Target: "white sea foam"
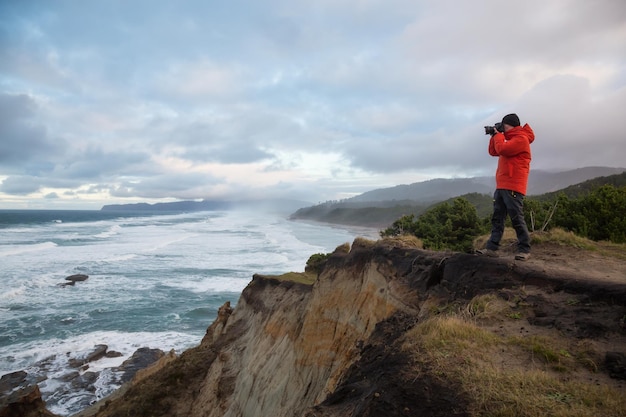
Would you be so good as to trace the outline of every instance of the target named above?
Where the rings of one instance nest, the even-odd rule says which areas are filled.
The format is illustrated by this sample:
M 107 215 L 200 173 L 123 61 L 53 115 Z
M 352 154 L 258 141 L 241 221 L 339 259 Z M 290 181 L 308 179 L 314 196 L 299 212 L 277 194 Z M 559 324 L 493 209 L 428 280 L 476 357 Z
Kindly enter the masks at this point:
M 122 353 L 122 356 L 114 358 L 105 358 L 89 363 L 89 370 L 95 372 L 118 366 L 138 349 L 142 347 L 148 347 L 160 349 L 166 352 L 172 349 L 179 352 L 199 343 L 201 338 L 197 335 L 193 335 L 177 332 L 140 332 L 128 333 L 113 331 L 99 331 L 76 336 L 66 339 L 60 339 L 56 338 L 15 344 L 16 345 L 0 347 L 0 375 L 27 368 L 31 373 L 45 372 L 48 377 L 52 379 L 62 376 L 68 372 L 68 358 L 81 358 L 92 352 L 97 345 L 103 344 L 108 346 L 108 350 Z
M 19 286 L 21 287 L 6 290 L 1 294 L 0 295 L 0 300 L 5 299 L 13 299 L 23 295 L 26 289 L 24 286 Z M 11 309 L 7 308 L 3 308 L 0 310 L 4 311 L 8 311 Z
M 174 288 L 185 289 L 197 293 L 239 293 L 250 283 L 252 276 L 244 278 L 215 278 L 217 277 L 196 280 L 174 281 L 167 282 L 167 286 Z
M 37 243 L 25 245 L 0 246 L 0 257 L 3 257 L 17 255 L 25 253 L 41 251 L 48 250 L 57 247 L 57 244 L 53 242 L 43 242 L 41 243 Z
M 104 239 L 109 238 L 116 235 L 120 232 L 121 228 L 121 226 L 116 224 L 110 227 L 105 231 L 94 235 L 94 237 L 98 238 L 102 238 Z

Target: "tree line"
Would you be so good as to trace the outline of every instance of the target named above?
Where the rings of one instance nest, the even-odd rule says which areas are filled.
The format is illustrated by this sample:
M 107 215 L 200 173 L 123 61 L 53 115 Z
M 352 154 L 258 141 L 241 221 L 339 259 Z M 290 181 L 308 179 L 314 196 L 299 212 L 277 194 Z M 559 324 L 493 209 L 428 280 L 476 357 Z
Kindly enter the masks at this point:
M 571 197 L 565 192 L 561 192 L 548 198 L 544 196 L 537 198 L 526 198 L 524 205 L 525 218 L 530 232 L 546 231 L 556 227 L 572 232 L 579 236 L 596 241 L 610 241 L 616 243 L 626 243 L 626 186 L 618 186 L 611 184 L 606 184 L 596 188 L 589 192 Z M 380 232 L 382 237 L 412 234 L 422 240 L 425 249 L 440 250 L 471 251 L 476 237 L 489 233 L 491 228 L 490 215 L 479 217 L 477 205 L 469 200 L 478 200 L 472 195 L 470 199 L 461 197 L 441 203 L 427 210 L 418 216 L 414 214 L 405 215 L 397 219 L 391 226 Z

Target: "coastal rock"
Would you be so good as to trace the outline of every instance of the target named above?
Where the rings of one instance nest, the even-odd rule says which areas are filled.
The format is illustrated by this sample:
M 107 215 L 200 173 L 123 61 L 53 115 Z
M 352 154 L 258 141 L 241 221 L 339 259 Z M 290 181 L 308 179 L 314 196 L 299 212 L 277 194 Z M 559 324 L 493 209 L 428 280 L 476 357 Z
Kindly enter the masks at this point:
M 95 346 L 94 350 L 89 353 L 84 357 L 74 358 L 69 358 L 68 362 L 71 368 L 79 368 L 91 362 L 96 361 L 106 356 L 108 345 L 100 344 Z
M 82 274 L 75 274 L 65 278 L 66 281 L 69 281 L 74 283 L 76 282 L 80 282 L 84 281 L 88 279 L 88 275 Z
M 47 379 L 44 376 L 32 375 L 23 370 L 18 371 L 3 375 L 0 379 L 0 398 L 7 396 L 12 392 L 26 389 L 31 386 L 34 386 Z
M 166 355 L 161 349 L 152 349 L 147 347 L 143 347 L 136 350 L 131 357 L 123 362 L 120 366 L 113 369 L 116 372 L 122 373 L 120 380 L 123 383 L 130 381 L 138 371 L 146 368 L 153 364 Z
M 88 371 L 89 363 L 96 361 L 104 357 L 118 357 L 123 356 L 120 352 L 108 351 L 107 345 L 99 344 L 82 357 L 69 357 L 68 364 L 77 370 L 53 377 L 57 395 L 69 395 L 73 393 L 81 393 L 72 400 L 86 409 L 97 400 L 96 393 L 98 380 L 106 371 L 120 374 L 106 377 L 117 383 L 124 383 L 133 379 L 137 381 L 154 373 L 176 358 L 174 351 L 164 354 L 160 349 L 141 348 L 134 352 L 132 356 L 118 367 L 99 372 Z M 45 414 L 45 408 L 37 383 L 48 379 L 47 373 L 51 372 L 50 365 L 57 357 L 51 356 L 37 363 L 38 372 L 30 373 L 23 370 L 3 375 L 0 379 L 0 417 L 13 416 L 55 416 L 51 413 Z M 71 352 L 66 355 L 71 356 Z
M 4 396 L 10 392 L 16 387 L 18 387 L 25 383 L 28 375 L 25 371 L 18 371 L 3 375 L 0 379 L 0 393 Z
M 138 369 L 132 378 L 132 383 L 135 383 L 154 374 L 164 368 L 167 364 L 171 362 L 177 358 L 176 352 L 172 349 L 166 354 L 162 356 L 156 361 L 146 366 L 148 367 Z
M 95 392 L 96 389 L 94 385 L 98 378 L 100 374 L 99 372 L 94 372 L 88 371 L 83 373 L 76 376 L 75 378 L 71 379 L 71 387 L 73 391 L 78 391 L 83 390 L 89 392 Z
M 45 403 L 42 399 L 38 385 L 29 385 L 25 387 L 16 389 L 4 390 L 9 386 L 15 383 L 19 383 L 18 380 L 23 381 L 26 377 L 25 372 L 21 371 L 15 373 L 3 376 L 0 385 L 2 387 L 0 391 L 0 417 L 60 417 L 48 411 L 45 407 Z
M 68 286 L 74 286 L 76 282 L 80 282 L 84 281 L 88 279 L 88 275 L 82 274 L 76 274 L 68 276 L 64 279 L 68 282 L 64 282 L 57 285 L 63 287 Z
M 120 352 L 114 351 L 109 351 L 107 350 L 106 354 L 105 352 L 105 357 L 110 358 L 114 358 L 123 356 L 124 355 Z

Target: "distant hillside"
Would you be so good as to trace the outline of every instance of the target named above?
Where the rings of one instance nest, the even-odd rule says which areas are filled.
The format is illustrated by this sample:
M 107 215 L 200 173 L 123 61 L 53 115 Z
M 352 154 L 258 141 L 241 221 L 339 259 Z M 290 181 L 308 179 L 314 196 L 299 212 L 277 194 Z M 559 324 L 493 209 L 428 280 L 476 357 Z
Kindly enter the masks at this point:
M 477 177 L 473 178 L 436 179 L 415 183 L 408 185 L 400 185 L 389 188 L 378 189 L 367 192 L 346 200 L 346 202 L 370 202 L 404 200 L 408 200 L 425 204 L 432 202 L 441 201 L 451 197 L 469 193 L 474 193 L 485 194 L 492 193 L 495 186 L 494 178 L 488 177 Z
M 586 167 L 568 171 L 552 173 L 543 171 L 531 171 L 528 183 L 528 195 L 535 196 L 558 191 L 577 184 L 593 179 L 597 179 L 604 177 L 612 176 L 626 172 L 626 168 L 590 167 Z
M 495 188 L 495 176 L 483 177 L 444 179 L 437 179 L 369 191 L 349 199 L 344 202 L 369 202 L 403 200 L 411 200 L 422 204 L 432 202 L 442 201 L 454 197 L 469 193 L 492 194 Z M 550 172 L 538 170 L 531 170 L 528 183 L 528 195 L 538 195 L 556 191 L 593 178 L 618 174 L 625 172 L 626 168 L 590 167 L 561 172 Z
M 204 200 L 199 202 L 195 201 L 184 201 L 150 204 L 146 203 L 122 204 L 104 205 L 101 209 L 101 211 L 145 211 L 147 212 L 162 211 L 178 212 L 183 211 L 204 211 L 229 209 L 231 206 L 231 202 L 217 201 L 208 201 Z
M 491 187 L 485 185 L 487 180 L 494 181 L 485 177 L 467 179 L 439 179 L 371 191 L 340 202 L 329 202 L 310 207 L 301 208 L 291 215 L 291 219 L 311 220 L 330 223 L 355 225 L 380 228 L 386 227 L 401 216 L 411 214 L 418 216 L 429 208 L 444 201 L 451 201 L 458 197 L 464 197 L 476 207 L 480 217 L 488 216 L 492 209 L 492 195 L 495 188 L 495 181 Z M 626 184 L 626 168 L 609 168 L 589 167 L 570 171 L 555 173 L 540 171 L 532 172 L 529 181 L 529 191 L 533 182 L 533 193 L 528 193 L 531 198 L 544 200 L 553 198 L 558 193 L 565 192 L 568 197 L 575 197 L 605 184 L 620 186 Z M 599 173 L 609 173 L 603 176 L 588 178 Z M 388 198 L 382 201 L 375 198 Z M 535 192 L 541 190 L 541 195 Z
M 552 200 L 559 194 L 563 193 L 570 198 L 577 198 L 583 196 L 604 185 L 612 185 L 619 188 L 626 186 L 626 171 L 619 174 L 599 177 L 591 179 L 578 183 L 557 191 L 546 193 L 536 197 L 539 200 Z
M 302 201 L 283 199 L 269 199 L 265 200 L 252 200 L 230 201 L 214 200 L 192 201 L 182 201 L 150 204 L 146 203 L 122 204 L 104 205 L 100 211 L 132 211 L 155 212 L 184 212 L 225 210 L 240 209 L 251 209 L 260 210 L 268 212 L 277 212 L 286 215 L 302 207 L 309 205 L 311 203 Z

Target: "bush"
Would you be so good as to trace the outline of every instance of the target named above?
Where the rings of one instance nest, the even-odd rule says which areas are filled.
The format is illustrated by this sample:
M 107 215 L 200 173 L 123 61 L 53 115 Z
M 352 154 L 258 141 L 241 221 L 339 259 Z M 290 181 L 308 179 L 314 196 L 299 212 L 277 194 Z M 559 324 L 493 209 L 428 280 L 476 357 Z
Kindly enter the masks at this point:
M 305 272 L 311 272 L 319 274 L 323 268 L 326 262 L 330 255 L 331 254 L 327 254 L 319 253 L 310 256 L 306 263 Z
M 545 230 L 555 227 L 559 227 L 595 241 L 605 240 L 617 243 L 626 243 L 626 187 L 617 188 L 612 185 L 604 185 L 577 199 L 571 199 L 562 193 L 552 202 L 542 202 L 534 200 L 530 200 L 525 203 L 526 207 L 525 213 L 527 222 L 533 231 L 532 225 L 546 224 Z M 549 217 L 552 210 L 554 211 L 552 218 Z
M 404 216 L 393 223 L 391 227 L 381 232 L 381 236 L 398 236 L 404 234 L 413 234 L 422 241 L 425 249 L 440 250 L 454 250 L 467 252 L 471 250 L 474 238 L 485 231 L 484 223 L 479 218 L 475 207 L 464 198 L 456 198 L 452 204 L 444 202 L 427 211 L 416 219 L 413 215 Z
M 605 240 L 615 243 L 626 243 L 626 187 L 616 187 L 612 185 L 604 185 L 577 199 L 571 199 L 561 192 L 553 201 L 531 198 L 525 199 L 524 212 L 529 231 L 548 231 L 553 228 L 560 228 L 584 238 L 599 241 Z M 415 236 L 421 240 L 425 249 L 442 250 L 471 251 L 475 238 L 490 231 L 490 216 L 482 219 L 478 217 L 476 208 L 466 199 L 461 197 L 455 199 L 452 203 L 444 202 L 425 212 L 417 218 L 413 214 L 402 216 L 389 227 L 380 233 L 381 237 L 392 237 L 406 235 Z M 510 225 L 510 221 L 507 217 L 507 224 Z

